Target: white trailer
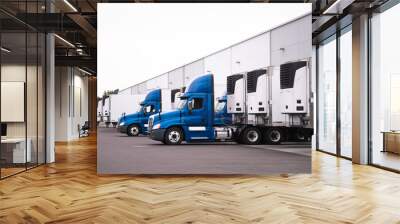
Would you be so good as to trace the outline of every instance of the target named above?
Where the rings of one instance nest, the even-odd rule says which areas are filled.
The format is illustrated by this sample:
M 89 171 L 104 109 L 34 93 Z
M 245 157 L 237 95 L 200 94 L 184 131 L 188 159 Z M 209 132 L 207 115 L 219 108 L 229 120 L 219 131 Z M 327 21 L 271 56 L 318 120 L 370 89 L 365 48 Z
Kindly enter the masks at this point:
M 103 101 L 102 112 L 102 116 L 104 123 L 105 121 L 107 126 L 108 126 L 110 121 L 110 99 L 108 95 Z
M 232 115 L 233 124 L 245 128 L 250 125 L 256 127 L 255 130 L 265 137 L 263 139 L 272 144 L 279 143 L 284 140 L 292 139 L 301 140 L 309 140 L 312 134 L 312 111 L 311 76 L 310 72 L 309 59 L 286 63 L 279 66 L 272 66 L 238 74 L 228 76 L 227 81 L 227 112 Z
M 111 124 L 116 127 L 121 117 L 127 115 L 137 113 L 138 116 L 133 119 L 127 118 L 129 119 L 124 119 L 124 123 L 126 124 L 130 122 L 134 122 L 132 124 L 138 125 L 138 122 L 145 122 L 143 125 L 146 127 L 147 123 L 147 119 L 146 121 L 142 119 L 138 121 L 138 117 L 145 117 L 144 110 L 148 113 L 155 112 L 152 110 L 159 110 L 156 108 L 160 108 L 162 112 L 172 110 L 176 108 L 180 101 L 179 96 L 183 89 L 171 89 L 165 88 L 159 89 L 161 93 L 160 98 L 150 100 L 152 106 L 148 106 L 149 102 L 145 102 L 147 105 L 142 105 L 142 102 L 146 101 L 147 94 L 156 89 L 151 89 L 143 93 L 146 94 L 130 94 L 130 92 L 121 92 L 117 94 L 113 94 L 108 97 L 104 104 L 109 104 L 109 109 L 108 111 L 109 119 L 106 120 L 106 126 L 109 126 Z M 132 133 L 126 133 L 129 135 Z
M 165 112 L 170 111 L 176 109 L 180 101 L 180 96 L 184 90 L 184 88 L 178 89 L 168 89 L 164 88 L 166 89 L 161 89 L 161 108 L 162 112 Z
M 97 122 L 101 122 L 102 120 L 103 104 L 103 103 L 102 99 L 99 99 L 97 105 Z
M 143 94 L 132 95 L 130 94 L 114 94 L 110 95 L 110 121 L 115 127 L 118 122 L 119 118 L 124 114 L 130 114 L 136 112 L 140 109 L 140 102 L 144 101 L 145 95 Z

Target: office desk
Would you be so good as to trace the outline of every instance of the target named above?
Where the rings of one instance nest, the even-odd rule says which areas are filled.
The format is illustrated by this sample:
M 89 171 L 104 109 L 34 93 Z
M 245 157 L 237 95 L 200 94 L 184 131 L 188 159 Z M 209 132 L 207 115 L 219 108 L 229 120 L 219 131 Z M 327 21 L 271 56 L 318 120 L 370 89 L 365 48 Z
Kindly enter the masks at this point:
M 390 131 L 385 131 L 387 132 L 382 132 L 383 134 L 383 151 L 381 152 L 390 152 L 398 154 L 400 154 L 400 132 L 398 131 L 394 132 Z
M 5 160 L 6 163 L 10 163 L 17 164 L 22 163 L 31 162 L 31 143 L 32 145 L 31 139 L 19 138 L 9 138 L 5 139 L 1 139 L 1 159 Z M 26 150 L 25 152 L 25 145 L 27 145 Z M 25 143 L 27 142 L 28 144 Z

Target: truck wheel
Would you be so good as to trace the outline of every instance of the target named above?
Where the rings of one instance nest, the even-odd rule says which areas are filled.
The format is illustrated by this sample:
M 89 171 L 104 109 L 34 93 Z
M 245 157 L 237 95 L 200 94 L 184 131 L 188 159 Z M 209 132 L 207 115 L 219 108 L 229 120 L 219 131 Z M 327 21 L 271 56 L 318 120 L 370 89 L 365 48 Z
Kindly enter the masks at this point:
M 181 143 L 183 139 L 183 134 L 180 128 L 174 127 L 168 129 L 167 130 L 164 137 L 164 143 L 168 145 L 176 145 L 181 144 Z
M 247 127 L 243 132 L 242 137 L 242 141 L 240 141 L 244 144 L 253 145 L 259 144 L 261 140 L 261 133 L 258 128 L 254 127 Z
M 138 125 L 133 124 L 133 125 L 128 126 L 127 133 L 128 136 L 138 136 L 140 131 L 138 130 L 140 130 Z
M 266 138 L 265 138 L 268 144 L 280 144 L 283 138 L 283 133 L 281 129 L 277 128 L 269 128 L 266 133 Z
M 297 131 L 295 135 L 296 136 L 296 140 L 299 141 L 303 142 L 306 141 L 307 141 L 307 137 L 304 135 L 305 134 L 299 131 Z

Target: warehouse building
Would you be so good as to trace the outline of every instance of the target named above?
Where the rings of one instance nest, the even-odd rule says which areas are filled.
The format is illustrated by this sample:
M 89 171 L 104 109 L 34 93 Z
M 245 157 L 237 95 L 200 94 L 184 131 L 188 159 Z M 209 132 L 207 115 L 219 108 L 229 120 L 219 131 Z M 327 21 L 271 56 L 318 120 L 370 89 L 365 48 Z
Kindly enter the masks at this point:
M 98 113 L 98 120 L 102 120 L 108 122 L 116 123 L 121 115 L 136 112 L 139 106 L 139 102 L 144 99 L 145 95 L 152 90 L 159 89 L 182 90 L 189 85 L 194 78 L 211 72 L 214 76 L 214 91 L 215 103 L 218 98 L 226 94 L 227 86 L 227 77 L 235 74 L 244 73 L 259 69 L 277 67 L 285 63 L 303 60 L 311 62 L 311 33 L 299 31 L 304 30 L 311 30 L 311 15 L 304 15 L 285 24 L 281 24 L 274 28 L 230 46 L 177 68 L 140 83 L 119 91 L 118 94 L 113 94 L 103 100 L 103 108 L 97 111 L 104 113 Z M 110 102 L 115 107 L 110 107 Z M 121 106 L 125 109 L 120 110 Z M 125 102 L 133 102 L 128 104 Z

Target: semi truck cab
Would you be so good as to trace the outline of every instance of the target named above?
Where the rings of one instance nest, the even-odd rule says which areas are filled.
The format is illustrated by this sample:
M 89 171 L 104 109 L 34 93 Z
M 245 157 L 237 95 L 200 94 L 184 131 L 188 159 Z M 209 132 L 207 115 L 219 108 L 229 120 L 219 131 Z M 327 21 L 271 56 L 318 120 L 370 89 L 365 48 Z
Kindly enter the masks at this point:
M 224 140 L 228 135 L 228 137 L 232 136 L 232 131 L 225 128 L 223 123 L 230 120 L 223 116 L 227 116 L 226 111 L 226 97 L 220 99 L 220 108 L 216 114 L 214 110 L 214 91 L 213 74 L 206 74 L 195 79 L 186 90 L 184 94 L 180 98 L 180 103 L 177 110 L 157 114 L 149 117 L 149 127 L 150 137 L 154 140 L 162 141 L 166 144 L 179 144 L 183 141 L 189 142 L 196 141 L 207 141 Z
M 161 89 L 157 89 L 150 92 L 146 95 L 145 100 L 140 103 L 140 107 L 136 113 L 121 116 L 118 122 L 118 129 L 121 133 L 125 133 L 129 136 L 137 136 L 140 134 L 146 134 L 147 130 L 148 118 L 152 115 L 161 112 Z

